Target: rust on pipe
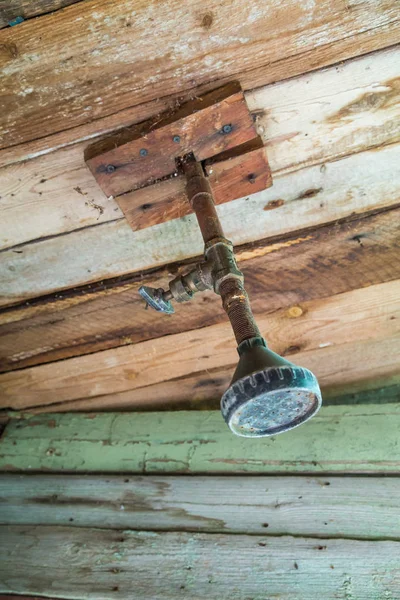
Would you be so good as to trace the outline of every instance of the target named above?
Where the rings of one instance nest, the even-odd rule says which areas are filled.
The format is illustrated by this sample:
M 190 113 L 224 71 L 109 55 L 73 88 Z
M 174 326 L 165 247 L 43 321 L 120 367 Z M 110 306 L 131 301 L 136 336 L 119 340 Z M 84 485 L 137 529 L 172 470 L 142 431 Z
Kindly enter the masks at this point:
M 186 190 L 188 199 L 191 206 L 196 215 L 198 222 L 205 244 L 216 238 L 224 238 L 223 230 L 218 217 L 215 206 L 212 191 L 208 180 L 204 174 L 201 164 L 191 157 L 185 157 L 182 162 L 182 167 L 183 171 L 186 176 Z

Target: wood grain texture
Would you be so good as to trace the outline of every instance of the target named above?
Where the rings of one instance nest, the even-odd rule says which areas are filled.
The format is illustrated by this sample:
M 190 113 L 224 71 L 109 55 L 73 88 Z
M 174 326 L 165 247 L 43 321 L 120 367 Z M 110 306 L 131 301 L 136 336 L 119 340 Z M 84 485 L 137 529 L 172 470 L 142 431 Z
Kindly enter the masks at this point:
M 232 370 L 222 368 L 194 374 L 184 377 L 151 386 L 145 389 L 134 390 L 87 399 L 60 403 L 47 406 L 25 409 L 21 413 L 17 411 L 0 411 L 0 415 L 6 424 L 11 418 L 24 417 L 35 414 L 68 412 L 109 411 L 119 411 L 124 410 L 135 411 L 152 410 L 157 411 L 180 410 L 219 410 L 221 396 L 227 388 L 232 377 Z M 375 368 L 374 375 L 377 379 L 350 384 L 345 382 L 344 386 L 337 385 L 323 390 L 323 399 L 324 405 L 394 403 L 400 402 L 400 377 L 393 376 L 386 381 Z M 386 344 L 382 342 L 371 344 L 375 355 L 380 353 L 380 363 L 384 364 L 393 343 Z M 351 360 L 355 356 L 350 354 L 353 348 L 346 348 L 345 360 Z
M 82 0 L 35 0 L 34 2 L 31 0 L 0 0 L 0 28 L 8 26 L 11 21 L 18 17 L 22 17 L 25 19 L 29 19 L 35 17 L 64 8 Z
M 223 421 L 220 411 L 188 411 L 136 413 L 113 413 L 53 414 L 39 415 L 23 420 L 11 419 L 0 441 L 0 470 L 19 472 L 50 472 L 145 473 L 150 474 L 165 473 L 210 474 L 215 473 L 284 474 L 317 473 L 376 474 L 381 473 L 398 475 L 400 460 L 398 433 L 400 425 L 400 404 L 323 406 L 319 413 L 306 424 L 283 435 L 260 439 L 240 438 L 233 435 Z
M 176 177 L 152 184 L 138 190 L 119 196 L 117 202 L 133 231 L 137 231 L 149 227 L 174 219 L 181 218 L 193 212 L 187 198 L 185 177 L 175 173 Z M 238 199 L 264 190 L 272 185 L 272 179 L 265 149 L 259 148 L 210 164 L 205 167 L 214 197 L 215 204 L 220 204 Z
M 0 304 L 7 305 L 51 292 L 151 268 L 201 255 L 203 251 L 203 242 L 195 217 L 189 216 L 180 221 L 171 221 L 147 230 L 133 232 L 126 221 L 122 220 L 87 228 L 68 234 L 5 250 L 0 255 L 0 270 L 2 285 Z M 267 237 L 280 236 L 296 230 L 313 227 L 357 214 L 398 204 L 400 194 L 400 145 L 392 145 L 380 149 L 358 154 L 324 165 L 311 167 L 280 177 L 274 177 L 274 186 L 251 197 L 220 205 L 218 210 L 226 235 L 237 245 Z M 294 206 L 296 211 L 296 219 L 292 219 Z
M 275 176 L 285 171 L 330 160 L 375 146 L 391 143 L 400 140 L 400 101 L 398 79 L 400 75 L 400 48 L 396 47 L 356 59 L 340 65 L 262 88 L 246 94 L 246 100 L 257 120 L 259 131 L 267 147 L 270 163 Z M 0 162 L 31 158 L 42 151 L 45 155 L 21 164 L 15 164 L 0 170 L 2 221 L 0 247 L 5 248 L 32 240 L 114 220 L 123 216 L 116 203 L 106 198 L 97 185 L 84 163 L 84 151 L 98 127 L 98 133 L 104 133 L 113 128 L 122 127 L 122 131 L 135 120 L 135 114 L 129 109 L 116 118 L 108 117 L 77 130 L 73 128 L 40 141 L 0 151 Z M 160 106 L 154 102 L 136 115 L 136 121 L 145 119 L 159 112 Z M 54 147 L 87 138 L 86 142 L 52 152 Z M 136 134 L 140 135 L 142 128 L 138 125 Z
M 171 267 L 160 272 L 110 285 L 105 284 L 96 288 L 92 287 L 50 297 L 0 313 L 0 370 L 5 371 L 93 352 L 227 321 L 219 297 L 209 294 L 199 294 L 189 302 L 176 306 L 176 317 L 170 319 L 164 315 L 145 310 L 138 289 L 140 285 L 164 286 L 171 277 L 177 274 Z M 266 314 L 280 308 L 400 278 L 400 266 L 398 258 L 400 247 L 398 224 L 400 220 L 400 209 L 395 209 L 343 223 L 326 226 L 299 237 L 294 235 L 279 243 L 263 243 L 247 248 L 237 248 L 236 253 L 256 315 L 261 313 Z M 182 392 L 183 401 L 195 393 L 184 385 Z M 170 396 L 176 398 L 177 389 Z
M 130 141 L 126 141 L 117 147 L 113 137 L 110 141 L 111 148 L 95 156 L 87 155 L 86 162 L 92 174 L 105 194 L 117 196 L 123 193 L 149 185 L 160 179 L 176 174 L 177 168 L 176 159 L 192 152 L 198 161 L 202 161 L 255 139 L 257 135 L 254 123 L 239 85 L 231 84 L 181 107 L 181 113 L 165 118 L 162 114 L 156 123 L 145 132 L 144 136 Z M 232 128 L 227 134 L 222 130 L 227 124 Z M 146 152 L 145 157 L 140 154 Z M 113 171 L 109 172 L 111 166 Z
M 151 410 L 212 409 L 219 408 L 219 401 L 231 381 L 235 363 L 227 367 L 219 367 L 202 370 L 166 381 L 139 388 L 71 401 L 58 402 L 58 397 L 54 396 L 52 404 L 22 410 L 30 413 L 41 414 L 50 410 L 57 412 L 72 412 L 107 410 Z M 400 383 L 398 364 L 399 341 L 397 337 L 387 339 L 371 340 L 364 342 L 348 343 L 340 347 L 326 347 L 305 353 L 290 355 L 290 360 L 297 362 L 301 358 L 302 365 L 319 374 L 319 378 L 324 398 L 334 398 L 341 395 L 352 395 L 368 390 L 375 391 L 377 387 L 396 386 Z M 371 365 L 368 371 L 365 364 Z M 9 416 L 16 414 L 10 411 Z
M 161 531 L 192 531 L 268 535 L 299 535 L 310 536 L 400 540 L 400 478 L 366 477 L 309 477 L 249 476 L 237 477 L 137 476 L 27 475 L 0 475 L 0 498 L 1 504 L 0 525 L 64 525 L 68 526 Z
M 183 598 L 208 598 L 218 600 L 245 600 L 258 597 L 267 590 L 270 597 L 278 597 L 282 599 L 315 600 L 326 598 L 373 600 L 396 598 L 400 582 L 399 568 L 400 543 L 388 541 L 320 540 L 288 537 L 268 538 L 257 536 L 194 533 L 116 532 L 111 530 L 58 527 L 34 527 L 15 526 L 1 528 L 1 591 L 36 594 L 55 594 L 66 598 L 106 600 L 113 598 L 131 599 L 133 590 L 136 597 L 145 600 L 159 600 Z M 47 569 L 41 568 L 45 557 Z
M 396 43 L 400 37 L 396 3 L 390 0 L 376 0 L 370 5 L 346 5 L 338 0 L 319 0 L 311 8 L 296 0 L 284 5 L 268 5 L 258 0 L 250 7 L 237 0 L 226 5 L 207 0 L 201 7 L 193 0 L 183 5 L 176 0 L 154 4 L 140 1 L 121 0 L 115 4 L 100 0 L 90 0 L 69 7 L 63 11 L 42 17 L 38 23 L 25 23 L 24 27 L 5 29 L 1 32 L 4 102 L 0 132 L 3 139 L 2 146 L 10 146 L 87 122 L 153 99 L 181 92 L 219 79 L 223 73 L 226 82 L 236 77 L 248 89 L 307 71 Z
M 57 362 L 0 374 L 0 407 L 18 409 L 92 397 L 141 388 L 209 369 L 232 367 L 237 363 L 236 347 L 230 325 L 227 321 L 189 332 L 185 332 L 142 342 Z M 315 372 L 322 386 L 359 382 L 370 379 L 376 371 L 382 376 L 381 356 L 373 354 L 367 361 L 364 346 L 382 339 L 387 346 L 393 346 L 397 356 L 400 342 L 399 329 L 399 299 L 400 279 L 364 289 L 347 292 L 333 297 L 304 302 L 295 312 L 289 306 L 257 319 L 259 329 L 274 351 L 291 357 L 292 361 L 306 367 L 317 362 Z M 389 358 L 382 368 L 387 378 L 399 371 L 394 358 Z M 339 370 L 339 362 L 343 360 L 347 344 L 352 346 L 352 360 Z

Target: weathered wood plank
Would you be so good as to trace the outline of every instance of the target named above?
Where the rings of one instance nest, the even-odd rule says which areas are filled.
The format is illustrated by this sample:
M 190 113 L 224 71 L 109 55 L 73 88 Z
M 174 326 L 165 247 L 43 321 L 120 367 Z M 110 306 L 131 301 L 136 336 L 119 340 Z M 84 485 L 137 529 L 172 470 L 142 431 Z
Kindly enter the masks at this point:
M 141 284 L 163 287 L 171 276 L 170 269 L 119 283 L 62 294 L 0 313 L 0 370 L 5 371 L 106 349 L 226 321 L 226 316 L 218 297 L 207 294 L 195 296 L 192 301 L 176 307 L 177 315 L 173 318 L 144 309 L 143 302 L 137 291 Z M 311 299 L 322 298 L 395 279 L 400 279 L 400 264 L 398 258 L 400 247 L 398 224 L 400 220 L 400 208 L 343 223 L 322 227 L 302 236 L 293 236 L 280 243 L 267 243 L 251 248 L 238 248 L 236 254 L 245 278 L 255 314 L 267 314 L 286 305 L 294 305 Z M 194 394 L 185 388 L 182 399 L 189 399 Z M 176 398 L 177 389 L 170 396 Z
M 225 81 L 239 77 L 246 90 L 393 44 L 399 41 L 399 24 L 396 3 L 391 0 L 377 0 L 367 6 L 344 4 L 338 0 L 319 0 L 311 7 L 295 0 L 283 5 L 267 5 L 261 0 L 256 0 L 250 7 L 237 0 L 226 5 L 207 0 L 199 7 L 195 0 L 182 4 L 176 0 L 154 4 L 121 0 L 116 4 L 98 0 L 88 0 L 41 18 L 37 23 L 27 22 L 23 27 L 6 29 L 1 31 L 4 102 L 1 125 L 2 146 L 10 146 L 89 121 L 156 98 L 181 92 L 218 79 L 223 72 Z M 155 34 L 149 36 L 149 26 Z
M 102 147 L 108 142 L 108 148 L 97 150 L 93 147 L 89 147 L 85 157 L 87 165 L 101 188 L 107 196 L 112 195 L 117 196 L 153 183 L 158 180 L 176 174 L 176 159 L 190 153 L 194 154 L 196 160 L 202 161 L 255 139 L 257 136 L 255 124 L 247 106 L 243 92 L 236 81 L 199 98 L 185 105 L 174 115 L 160 115 L 159 119 L 146 130 L 143 137 L 134 136 L 134 139 L 124 139 L 118 143 L 119 135 L 113 136 L 108 140 L 101 141 Z M 227 134 L 222 131 L 223 126 L 230 124 L 231 132 Z M 113 168 L 113 173 L 108 170 L 110 164 Z M 144 150 L 146 155 L 140 156 Z
M 23 410 L 22 415 L 41 414 L 51 411 L 52 413 L 65 412 L 76 412 L 106 410 L 128 410 L 132 411 L 151 410 L 165 411 L 170 410 L 218 410 L 221 396 L 228 386 L 231 379 L 232 373 L 230 369 L 217 369 L 207 372 L 203 372 L 154 385 L 147 388 L 80 400 L 27 409 Z M 385 380 L 386 374 L 383 367 L 383 376 L 374 370 L 375 379 L 356 384 L 323 388 L 324 405 L 394 403 L 400 402 L 400 376 L 392 376 Z M 377 353 L 383 352 L 380 360 L 381 365 L 387 358 L 391 345 L 381 343 L 372 343 L 373 352 Z M 5 424 L 11 418 L 20 418 L 20 413 L 13 411 L 0 411 L 0 419 L 3 414 Z M 354 357 L 347 348 L 346 357 L 349 361 Z M 382 350 L 382 346 L 386 346 L 386 354 Z
M 72 4 L 79 2 L 80 0 L 7 0 L 0 0 L 0 28 L 6 27 L 11 22 L 18 17 L 22 17 L 26 19 L 38 16 L 61 9 Z
M 107 394 L 140 388 L 181 377 L 197 371 L 232 366 L 237 363 L 237 354 L 230 323 L 225 322 L 196 330 L 159 338 L 156 344 L 151 340 L 49 364 L 0 374 L 0 407 L 18 409 Z M 308 366 L 313 353 L 318 355 L 316 374 L 322 385 L 335 384 L 337 376 L 332 379 L 332 373 L 337 373 L 337 367 L 332 369 L 332 351 L 338 362 L 348 344 L 359 346 L 361 351 L 355 353 L 353 359 L 341 373 L 340 382 L 350 381 L 368 379 L 381 361 L 372 358 L 369 362 L 364 358 L 365 345 L 375 340 L 400 345 L 398 312 L 400 308 L 399 299 L 400 279 L 364 289 L 356 290 L 325 299 L 309 301 L 301 305 L 300 310 L 293 311 L 288 307 L 258 318 L 258 326 L 273 350 L 288 356 L 293 355 L 293 361 Z M 393 360 L 389 360 L 384 368 L 386 374 L 393 373 Z M 328 350 L 324 361 L 321 350 Z
M 34 416 L 26 420 L 10 420 L 0 441 L 0 469 L 4 471 L 28 471 L 121 473 L 186 473 L 190 474 L 211 473 L 293 474 L 308 473 L 398 474 L 400 462 L 400 447 L 398 443 L 398 433 L 400 425 L 400 404 L 379 405 L 326 406 L 306 424 L 284 435 L 260 439 L 247 439 L 234 436 L 226 426 L 219 412 L 202 411 L 147 413 L 55 414 Z
M 54 291 L 146 269 L 202 254 L 203 244 L 198 226 L 193 215 L 178 221 L 171 221 L 147 230 L 133 232 L 125 220 L 108 223 L 0 252 L 0 269 L 2 281 L 1 304 L 5 305 Z M 274 179 L 274 186 L 251 197 L 220 205 L 218 209 L 226 235 L 237 245 L 262 238 L 285 234 L 298 229 L 312 227 L 364 212 L 397 204 L 400 196 L 400 145 L 391 145 L 381 149 L 358 154 L 327 164 L 322 168 L 315 166 Z M 296 201 L 296 219 L 293 219 L 293 205 Z
M 57 527 L 34 527 L 14 526 L 1 529 L 2 543 L 0 549 L 1 591 L 36 594 L 49 594 L 71 598 L 105 600 L 112 598 L 160 600 L 183 598 L 208 598 L 218 600 L 245 600 L 252 598 L 278 597 L 282 599 L 314 600 L 333 598 L 365 600 L 379 600 L 385 598 L 397 598 L 400 581 L 400 543 L 390 541 L 367 541 L 315 539 L 286 537 L 268 538 L 260 536 L 191 533 L 119 532 L 110 530 Z
M 186 189 L 186 177 L 175 172 L 176 177 L 165 180 L 125 194 L 116 199 L 119 206 L 133 231 L 137 231 L 149 227 L 174 219 L 181 218 L 193 212 L 187 198 Z M 215 204 L 220 204 L 238 199 L 264 190 L 272 185 L 272 179 L 265 148 L 261 147 L 236 156 L 215 162 L 205 167 L 213 193 Z
M 295 354 L 289 357 L 297 364 L 299 359 L 302 365 L 319 374 L 319 378 L 324 398 L 333 398 L 343 395 L 360 393 L 366 390 L 375 390 L 379 387 L 396 386 L 400 383 L 398 364 L 399 342 L 396 338 L 349 343 L 339 347 L 325 347 L 299 356 Z M 219 400 L 229 385 L 232 376 L 234 365 L 222 368 L 208 369 L 145 387 L 83 399 L 58 403 L 56 396 L 50 408 L 47 404 L 27 411 L 35 413 L 54 412 L 112 410 L 164 410 L 168 408 L 177 410 L 186 409 L 206 409 L 219 408 Z M 370 365 L 368 371 L 364 365 Z M 340 372 L 342 379 L 337 379 Z
M 1 475 L 0 479 L 1 525 L 55 525 L 160 531 L 188 531 L 274 535 L 293 535 L 377 539 L 400 539 L 400 478 L 362 477 L 327 477 L 319 478 L 267 476 L 219 477 L 127 476 L 37 475 L 33 476 Z
M 321 71 L 265 87 L 247 94 L 247 102 L 257 119 L 259 131 L 268 150 L 272 170 L 275 174 L 346 155 L 376 146 L 400 140 L 400 104 L 399 89 L 396 82 L 400 75 L 400 49 L 395 47 Z M 7 247 L 45 236 L 50 236 L 117 219 L 123 216 L 116 203 L 103 195 L 84 163 L 84 151 L 89 141 L 29 161 L 0 170 L 1 204 L 3 208 L 2 228 L 4 233 L 0 237 L 0 247 Z M 123 127 L 157 113 L 160 107 L 154 102 L 145 112 L 118 114 L 120 121 L 108 117 L 96 123 L 100 133 L 107 132 L 110 128 Z M 42 152 L 48 152 L 62 142 L 53 140 L 62 136 L 63 144 L 95 135 L 93 123 L 82 132 L 72 129 L 49 138 L 42 138 Z M 5 164 L 19 148 L 26 148 L 25 153 L 14 158 L 30 158 L 38 152 L 37 142 L 7 149 L 0 159 Z M 65 140 L 67 134 L 75 137 Z

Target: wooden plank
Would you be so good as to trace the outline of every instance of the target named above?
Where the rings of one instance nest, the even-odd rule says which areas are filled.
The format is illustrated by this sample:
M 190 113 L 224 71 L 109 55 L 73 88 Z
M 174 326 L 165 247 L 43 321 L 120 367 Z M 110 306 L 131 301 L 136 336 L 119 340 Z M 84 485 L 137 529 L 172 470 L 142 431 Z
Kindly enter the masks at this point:
M 202 370 L 187 375 L 140 388 L 67 402 L 59 403 L 56 395 L 52 404 L 22 410 L 38 414 L 50 411 L 55 412 L 113 410 L 151 410 L 212 409 L 219 408 L 220 398 L 229 385 L 233 371 L 233 365 L 226 367 Z M 317 373 L 322 387 L 324 401 L 338 396 L 355 394 L 369 390 L 374 391 L 378 387 L 397 386 L 400 381 L 398 362 L 399 343 L 397 338 L 384 339 L 350 343 L 338 347 L 322 348 L 299 355 L 295 354 L 290 356 L 290 360 L 297 363 L 299 359 L 302 365 Z M 371 366 L 367 372 L 365 365 Z M 338 379 L 338 372 L 343 377 Z
M 372 6 L 349 7 L 338 0 L 319 0 L 311 8 L 293 0 L 283 6 L 266 6 L 262 0 L 255 0 L 251 9 L 238 0 L 217 6 L 213 0 L 206 0 L 199 11 L 198 3 L 192 0 L 183 5 L 176 0 L 165 1 L 157 4 L 157 9 L 151 4 L 121 0 L 116 4 L 98 0 L 90 0 L 69 7 L 62 11 L 41 17 L 37 23 L 27 22 L 23 27 L 6 29 L 1 32 L 4 102 L 0 133 L 5 147 L 63 130 L 153 99 L 181 92 L 219 79 L 223 72 L 225 81 L 239 78 L 246 90 L 397 43 L 399 39 L 399 21 L 395 3 L 390 0 L 376 0 Z M 156 35 L 149 37 L 149 25 Z
M 324 70 L 272 85 L 247 93 L 246 100 L 257 121 L 259 132 L 268 148 L 271 166 L 274 174 L 333 159 L 400 139 L 400 98 L 396 80 L 400 75 L 400 48 L 395 47 Z M 144 111 L 118 113 L 117 118 L 108 117 L 84 128 L 72 128 L 62 134 L 42 138 L 41 142 L 19 146 L 0 152 L 0 162 L 31 158 L 37 154 L 50 152 L 33 160 L 0 170 L 0 178 L 3 234 L 0 238 L 0 247 L 8 247 L 28 241 L 114 220 L 123 216 L 116 202 L 105 197 L 84 164 L 84 150 L 96 132 L 105 133 L 111 128 L 123 127 L 122 132 L 129 125 L 158 113 L 160 105 L 152 102 Z M 54 147 L 88 138 L 89 141 L 52 153 Z M 142 127 L 137 127 L 136 135 L 141 135 Z
M 117 145 L 118 136 L 109 138 L 109 149 L 93 155 L 93 149 L 89 147 L 86 156 L 86 163 L 105 194 L 117 196 L 123 193 L 149 185 L 160 179 L 175 175 L 177 170 L 176 159 L 190 153 L 194 154 L 196 160 L 202 161 L 255 139 L 257 135 L 255 126 L 239 84 L 232 83 L 193 101 L 183 106 L 174 114 L 161 115 L 157 122 L 147 130 L 143 136 Z M 232 128 L 227 134 L 223 130 L 224 125 L 228 125 Z
M 1 591 L 62 596 L 66 598 L 106 600 L 117 598 L 132 599 L 132 589 L 136 597 L 145 600 L 159 600 L 183 598 L 208 598 L 218 600 L 246 600 L 250 598 L 264 598 L 266 589 L 269 598 L 308 600 L 339 597 L 344 599 L 377 600 L 397 597 L 400 581 L 399 569 L 400 543 L 390 541 L 365 541 L 282 537 L 270 538 L 259 536 L 191 533 L 117 532 L 111 530 L 58 527 L 34 527 L 14 526 L 1 529 Z
M 193 215 L 181 221 L 170 221 L 148 231 L 133 232 L 125 220 L 108 223 L 3 251 L 0 255 L 0 269 L 2 281 L 1 305 L 7 305 L 58 290 L 139 271 L 202 254 L 203 244 L 198 226 Z M 315 166 L 274 179 L 274 186 L 253 196 L 221 205 L 218 209 L 226 235 L 237 245 L 262 238 L 286 234 L 295 230 L 313 227 L 364 212 L 394 205 L 399 201 L 400 177 L 399 145 L 392 145 L 377 150 L 354 155 L 321 167 Z M 296 219 L 293 219 L 293 202 L 296 202 Z
M 0 411 L 0 419 L 3 414 L 4 425 L 12 418 L 26 417 L 35 414 L 67 412 L 81 412 L 110 410 L 114 411 L 125 410 L 135 411 L 152 410 L 164 411 L 173 410 L 219 410 L 220 398 L 228 386 L 231 379 L 231 371 L 227 369 L 217 369 L 206 372 L 202 372 L 151 386 L 143 390 L 131 390 L 99 397 L 55 404 L 34 408 L 24 409 L 22 413 L 14 411 Z M 376 368 L 373 373 L 377 379 L 350 384 L 346 382 L 344 386 L 323 387 L 323 406 L 349 404 L 360 404 L 395 403 L 400 402 L 400 377 L 392 374 L 386 382 Z M 381 352 L 380 364 L 387 359 L 389 344 L 374 342 L 372 346 L 375 354 Z M 350 355 L 350 351 L 346 348 L 346 358 Z M 382 349 L 387 349 L 385 354 Z
M 144 284 L 162 288 L 172 275 L 171 269 L 111 285 L 83 289 L 40 300 L 29 305 L 23 305 L 0 313 L 0 370 L 5 371 L 106 349 L 227 321 L 218 296 L 197 294 L 191 302 L 176 306 L 177 314 L 174 318 L 143 309 L 143 302 L 138 293 L 139 286 Z M 400 278 L 398 223 L 400 219 L 400 209 L 394 209 L 345 223 L 326 226 L 315 230 L 304 236 L 293 236 L 280 243 L 267 243 L 249 248 L 238 248 L 236 252 L 252 302 L 254 312 L 266 314 L 283 306 L 329 296 Z M 188 399 L 192 394 L 188 392 L 183 398 Z
M 398 77 L 398 45 L 356 58 L 340 62 L 336 66 L 312 72 L 302 76 L 259 88 L 256 97 L 260 98 L 261 93 L 268 89 L 268 106 L 255 106 L 252 92 L 246 92 L 246 100 L 252 110 L 257 110 L 257 114 L 261 119 L 269 114 L 268 131 L 274 146 L 280 142 L 278 130 L 287 127 L 289 133 L 298 132 L 296 136 L 291 138 L 290 147 L 301 142 L 309 148 L 310 142 L 302 132 L 308 116 L 313 111 L 312 125 L 323 132 L 324 126 L 329 128 L 329 119 L 321 119 L 321 114 L 337 115 L 335 126 L 319 148 L 314 144 L 313 151 L 335 153 L 340 139 L 351 145 L 359 146 L 361 141 L 360 135 L 363 131 L 367 134 L 367 121 L 354 118 L 358 113 L 371 109 L 366 101 L 373 93 L 377 94 L 376 99 L 396 95 L 396 85 L 392 80 Z M 0 150 L 0 167 L 51 153 L 56 149 L 62 148 L 82 141 L 94 139 L 117 130 L 122 132 L 129 128 L 166 110 L 175 110 L 177 99 L 164 97 L 138 106 L 122 110 L 115 114 L 32 141 L 5 149 Z M 377 145 L 384 143 L 385 131 L 381 126 L 381 119 L 388 109 L 396 110 L 395 102 L 377 102 L 374 108 L 374 142 L 368 134 L 365 141 Z M 277 119 L 277 112 L 283 109 L 279 99 L 279 90 L 282 98 L 290 88 L 293 92 L 289 97 L 291 103 L 300 97 L 305 110 L 285 112 L 285 118 Z M 351 106 L 346 119 L 340 119 L 340 109 L 339 104 L 344 103 Z M 342 133 L 347 126 L 356 127 L 357 135 L 343 137 Z M 391 120 L 390 127 L 386 127 L 386 136 L 390 136 L 390 128 L 395 133 L 397 121 Z M 179 102 L 185 102 L 194 96 L 190 91 L 180 97 Z M 312 101 L 312 96 L 316 99 L 323 94 L 324 102 Z M 266 130 L 262 125 L 259 132 L 265 137 Z M 376 85 L 388 81 L 388 85 Z M 138 134 L 143 130 L 138 126 Z M 321 86 L 316 85 L 320 79 Z M 301 84 L 307 80 L 306 86 Z
M 117 198 L 117 202 L 133 231 L 136 231 L 174 219 L 181 218 L 192 213 L 186 193 L 186 178 L 175 172 L 177 176 L 122 195 Z M 214 200 L 217 205 L 235 200 L 264 190 L 272 185 L 272 179 L 265 149 L 259 148 L 231 158 L 215 162 L 205 167 L 214 196 Z
M 18 409 L 136 389 L 171 380 L 199 371 L 224 367 L 233 368 L 237 361 L 236 347 L 229 321 L 215 325 L 159 338 L 156 344 L 151 340 L 62 361 L 4 373 L 0 375 L 0 407 Z M 356 290 L 325 299 L 306 302 L 293 311 L 291 306 L 258 318 L 258 326 L 273 350 L 307 366 L 318 355 L 316 374 L 322 385 L 334 385 L 337 375 L 337 367 L 333 371 L 336 375 L 332 380 L 332 352 L 327 352 L 325 361 L 320 350 L 331 350 L 338 361 L 348 344 L 362 347 L 362 352 L 355 353 L 353 360 L 342 370 L 340 382 L 368 379 L 380 361 L 372 356 L 369 362 L 364 357 L 364 346 L 372 341 L 382 340 L 398 349 L 400 341 L 398 320 L 400 279 L 364 289 Z M 387 375 L 393 374 L 393 360 L 389 360 L 384 368 Z
M 1 475 L 0 480 L 0 498 L 1 504 L 0 525 L 55 525 L 160 531 L 189 531 L 268 535 L 295 535 L 368 539 L 382 538 L 396 540 L 400 539 L 400 479 L 384 477 L 284 477 L 274 476 L 262 477 L 158 476 L 114 476 L 38 475 L 33 476 Z
M 188 411 L 153 413 L 115 413 L 51 414 L 35 416 L 25 420 L 11 420 L 1 438 L 0 469 L 4 471 L 86 472 L 103 473 L 169 473 L 210 474 L 214 473 L 289 474 L 309 473 L 398 474 L 400 461 L 398 434 L 400 423 L 400 405 L 392 403 L 375 405 L 326 406 L 306 424 L 284 435 L 260 439 L 247 439 L 234 436 L 226 426 L 219 411 Z
M 58 10 L 82 0 L 36 0 L 33 2 L 30 0 L 0 0 L 0 29 L 7 26 L 18 17 L 22 17 L 26 19 L 39 16 L 44 14 Z

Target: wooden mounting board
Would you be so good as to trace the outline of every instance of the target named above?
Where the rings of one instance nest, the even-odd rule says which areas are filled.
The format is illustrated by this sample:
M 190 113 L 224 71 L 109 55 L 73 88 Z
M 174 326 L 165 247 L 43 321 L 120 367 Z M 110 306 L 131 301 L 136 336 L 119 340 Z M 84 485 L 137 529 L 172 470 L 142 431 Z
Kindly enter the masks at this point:
M 254 122 L 239 84 L 234 82 L 185 104 L 176 112 L 168 113 L 152 122 L 138 129 L 126 130 L 109 137 L 88 148 L 85 153 L 85 160 L 97 182 L 107 196 L 115 196 L 132 229 L 136 230 L 184 216 L 192 212 L 186 198 L 184 177 L 178 174 L 176 159 L 192 152 L 198 161 L 204 161 L 205 174 L 209 177 L 217 205 L 263 190 L 272 185 L 271 174 L 262 140 L 257 134 Z M 230 131 L 224 133 L 223 127 L 229 125 Z

